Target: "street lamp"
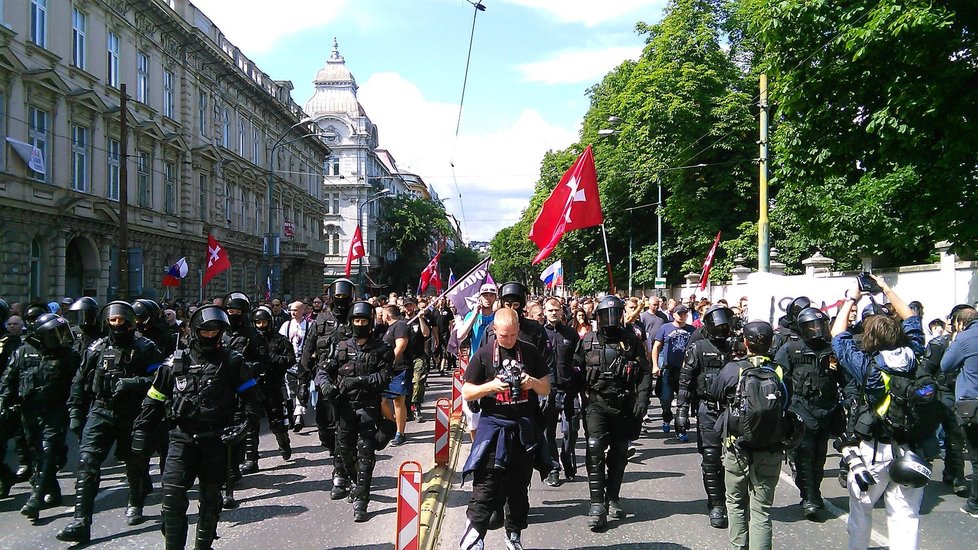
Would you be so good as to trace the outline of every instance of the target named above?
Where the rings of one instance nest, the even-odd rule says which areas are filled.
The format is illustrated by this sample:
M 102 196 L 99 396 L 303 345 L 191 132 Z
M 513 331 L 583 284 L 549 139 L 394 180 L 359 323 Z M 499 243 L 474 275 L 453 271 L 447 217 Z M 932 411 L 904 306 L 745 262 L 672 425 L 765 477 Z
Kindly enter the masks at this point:
M 311 117 L 307 117 L 289 127 L 271 146 L 268 159 L 268 179 L 267 186 L 268 208 L 268 229 L 265 240 L 265 256 L 268 266 L 269 294 L 273 296 L 275 291 L 279 286 L 280 274 L 276 263 L 280 253 L 280 238 L 274 231 L 274 190 L 275 152 L 278 147 L 292 143 L 308 137 L 319 135 L 318 132 L 309 132 L 288 141 L 284 141 L 292 130 L 307 124 L 315 120 Z
M 371 196 L 358 207 L 358 225 L 361 229 L 361 236 L 365 233 L 362 222 L 363 218 L 363 208 L 367 205 L 380 199 L 390 195 L 390 190 L 385 188 Z M 358 258 L 358 283 L 359 293 L 362 297 L 364 290 L 364 279 L 363 256 Z M 365 250 L 368 254 L 369 252 L 365 246 Z

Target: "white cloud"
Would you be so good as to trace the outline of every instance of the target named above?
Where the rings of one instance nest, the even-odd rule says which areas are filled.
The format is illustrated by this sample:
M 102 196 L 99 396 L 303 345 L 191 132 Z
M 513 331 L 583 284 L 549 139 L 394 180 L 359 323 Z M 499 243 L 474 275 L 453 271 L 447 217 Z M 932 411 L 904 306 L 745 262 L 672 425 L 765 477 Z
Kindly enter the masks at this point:
M 654 12 L 657 17 L 662 7 L 666 4 L 666 0 L 615 0 L 611 1 L 577 0 L 502 0 L 507 3 L 529 7 L 547 12 L 563 22 L 581 23 L 587 26 L 594 26 L 640 10 L 644 13 L 634 14 L 640 18 L 646 13 Z
M 637 60 L 641 55 L 644 46 L 638 45 L 626 47 L 613 47 L 596 50 L 572 50 L 559 52 L 545 60 L 518 65 L 517 69 L 523 74 L 523 79 L 532 82 L 540 82 L 546 84 L 568 84 L 584 82 L 591 83 L 599 80 L 612 69 L 627 59 Z
M 335 20 L 347 4 L 347 0 L 276 0 L 274 9 L 270 9 L 268 0 L 191 0 L 195 5 L 214 23 L 229 40 L 248 55 L 269 51 L 279 39 L 291 33 L 327 24 Z
M 428 101 L 415 84 L 394 73 L 376 73 L 361 85 L 358 96 L 372 121 L 378 125 L 382 147 L 391 151 L 401 169 L 417 173 L 445 199 L 448 210 L 461 219 L 455 180 L 462 195 L 466 220 L 463 228 L 465 239 L 488 240 L 500 229 L 514 222 L 532 194 L 543 155 L 547 150 L 563 148 L 577 140 L 577 132 L 549 124 L 536 110 L 526 109 L 504 127 L 487 133 L 473 134 L 462 131 L 456 146 L 454 135 L 457 113 L 457 105 Z M 461 126 L 465 128 L 464 112 Z

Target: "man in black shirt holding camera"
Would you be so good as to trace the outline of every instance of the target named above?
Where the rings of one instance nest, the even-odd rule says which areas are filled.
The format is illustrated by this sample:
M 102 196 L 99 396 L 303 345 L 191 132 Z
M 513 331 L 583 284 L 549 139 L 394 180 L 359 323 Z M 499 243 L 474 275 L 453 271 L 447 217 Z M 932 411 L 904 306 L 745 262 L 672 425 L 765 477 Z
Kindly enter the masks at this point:
M 508 505 L 505 523 L 507 549 L 521 549 L 520 532 L 526 528 L 529 505 L 527 492 L 535 460 L 527 449 L 540 448 L 542 440 L 536 417 L 539 397 L 550 393 L 549 374 L 539 351 L 533 346 L 518 339 L 519 319 L 515 310 L 503 308 L 496 313 L 493 323 L 496 339 L 493 343 L 480 347 L 466 369 L 462 394 L 466 401 L 479 401 L 482 415 L 472 450 L 463 470 L 463 476 L 474 472 L 471 498 L 467 513 L 468 521 L 459 548 L 481 550 L 492 512 Z M 549 462 L 545 467 L 549 472 Z

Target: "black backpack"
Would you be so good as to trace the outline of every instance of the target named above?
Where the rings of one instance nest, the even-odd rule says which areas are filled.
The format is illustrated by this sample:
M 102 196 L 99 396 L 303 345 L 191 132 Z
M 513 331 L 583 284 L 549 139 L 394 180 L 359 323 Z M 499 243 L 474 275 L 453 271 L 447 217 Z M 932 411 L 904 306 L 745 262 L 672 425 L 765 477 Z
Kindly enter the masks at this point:
M 789 398 L 780 367 L 769 363 L 746 367 L 741 366 L 739 370 L 739 379 L 733 401 L 730 405 L 728 422 L 729 434 L 735 436 L 734 443 L 737 448 L 752 450 L 770 449 L 782 443 L 786 426 L 785 413 L 789 404 Z
M 881 375 L 887 389 L 883 399 L 873 411 L 881 419 L 884 429 L 895 439 L 901 442 L 912 442 L 932 436 L 941 423 L 946 412 L 946 407 L 943 402 L 943 390 L 935 377 L 919 367 L 913 372 L 907 373 L 889 371 L 881 368 Z M 877 366 L 881 365 L 878 358 Z

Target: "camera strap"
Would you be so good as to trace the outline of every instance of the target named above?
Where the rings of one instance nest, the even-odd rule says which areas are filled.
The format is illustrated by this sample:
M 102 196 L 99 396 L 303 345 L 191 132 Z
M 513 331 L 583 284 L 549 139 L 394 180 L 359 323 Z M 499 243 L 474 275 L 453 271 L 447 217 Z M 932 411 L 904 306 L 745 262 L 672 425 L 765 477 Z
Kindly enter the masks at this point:
M 493 344 L 493 366 L 497 373 L 501 365 L 500 362 L 500 346 L 497 338 Z M 523 369 L 523 365 L 521 352 L 519 344 L 519 341 L 517 341 L 515 346 L 516 358 L 517 363 L 520 365 L 521 370 Z

